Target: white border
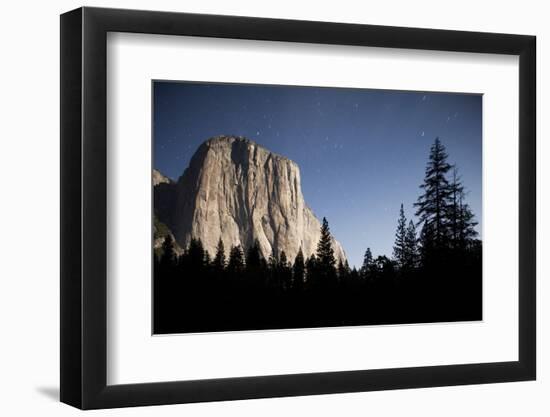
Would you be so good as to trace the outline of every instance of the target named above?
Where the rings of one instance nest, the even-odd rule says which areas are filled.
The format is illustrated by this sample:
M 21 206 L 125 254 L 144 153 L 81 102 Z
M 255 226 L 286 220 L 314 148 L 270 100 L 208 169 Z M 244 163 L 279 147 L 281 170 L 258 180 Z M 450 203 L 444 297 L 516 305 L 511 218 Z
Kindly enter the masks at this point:
M 518 58 L 514 56 L 401 50 L 287 43 L 112 33 L 108 35 L 108 292 L 108 384 L 151 382 L 245 376 L 518 360 L 518 332 Z M 306 330 L 241 332 L 151 337 L 150 232 L 151 206 L 151 79 L 161 79 L 348 87 L 483 93 L 483 192 L 484 322 L 446 324 L 358 327 Z

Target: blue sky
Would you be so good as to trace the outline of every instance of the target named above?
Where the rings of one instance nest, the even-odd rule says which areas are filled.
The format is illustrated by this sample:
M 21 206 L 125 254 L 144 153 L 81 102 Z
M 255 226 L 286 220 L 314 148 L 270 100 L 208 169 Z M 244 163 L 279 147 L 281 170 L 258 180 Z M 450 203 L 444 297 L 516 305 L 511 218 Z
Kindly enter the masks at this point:
M 333 234 L 343 245 L 351 265 L 360 266 L 364 252 L 369 246 L 375 255 L 391 255 L 400 203 L 404 203 L 406 218 L 415 220 L 413 204 L 418 198 L 430 147 L 436 137 L 440 138 L 449 155 L 449 162 L 457 166 L 468 194 L 467 199 L 479 223 L 477 229 L 481 232 L 482 170 L 482 95 L 355 89 L 155 81 L 153 91 L 153 125 L 154 167 L 175 180 L 182 174 L 199 145 L 210 137 L 222 134 L 244 136 L 296 162 L 301 170 L 303 193 L 306 201 L 320 220 L 324 215 L 328 220 Z

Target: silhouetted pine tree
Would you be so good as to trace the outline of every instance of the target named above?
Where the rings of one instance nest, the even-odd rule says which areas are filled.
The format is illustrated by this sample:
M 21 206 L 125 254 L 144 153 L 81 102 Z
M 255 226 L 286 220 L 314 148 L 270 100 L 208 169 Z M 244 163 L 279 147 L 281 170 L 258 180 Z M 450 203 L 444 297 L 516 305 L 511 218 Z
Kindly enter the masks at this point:
M 227 271 L 234 275 L 238 274 L 242 274 L 244 271 L 245 265 L 243 252 L 241 246 L 237 245 L 232 247 L 230 253 L 229 259 L 227 267 Z
M 450 201 L 448 215 L 451 228 L 451 233 L 453 248 L 461 250 L 466 248 L 471 240 L 477 236 L 475 229 L 477 223 L 471 210 L 468 204 L 464 203 L 465 197 L 465 189 L 462 183 L 456 167 L 453 170 L 451 182 L 449 187 L 450 191 Z
M 433 239 L 433 248 L 438 249 L 447 246 L 449 239 L 449 226 L 447 216 L 448 209 L 450 202 L 450 188 L 446 175 L 451 167 L 447 162 L 447 154 L 444 146 L 437 137 L 430 150 L 429 161 L 426 167 L 424 181 L 421 187 L 424 191 L 415 204 L 417 208 L 416 215 L 419 219 L 418 224 L 423 224 L 427 226 L 426 232 L 423 237 L 428 238 L 428 230 L 430 239 Z
M 359 286 L 361 282 L 361 276 L 358 270 L 354 267 L 355 268 L 352 268 L 349 274 L 348 281 L 354 286 Z
M 265 285 L 267 280 L 267 276 L 265 264 L 258 240 L 256 239 L 252 245 L 248 247 L 245 259 L 245 277 L 247 290 L 252 291 L 260 291 Z
M 301 247 L 300 248 L 295 258 L 293 269 L 293 289 L 298 292 L 302 292 L 304 288 L 305 272 L 305 266 L 303 253 Z
M 392 280 L 395 276 L 395 263 L 390 259 L 383 255 L 377 257 L 374 262 L 376 274 L 376 279 L 383 285 L 387 285 L 391 284 Z
M 418 265 L 419 258 L 418 247 L 416 232 L 416 228 L 413 221 L 410 219 L 406 232 L 405 236 L 405 240 L 404 265 L 405 269 L 410 270 L 416 268 Z
M 403 204 L 401 204 L 400 209 L 398 221 L 397 228 L 395 236 L 395 241 L 393 249 L 393 257 L 397 263 L 398 267 L 403 268 L 406 263 L 406 237 L 407 229 L 406 218 L 404 212 Z
M 464 193 L 464 188 L 460 182 L 460 178 L 456 167 L 453 167 L 452 172 L 452 178 L 449 187 L 450 202 L 448 208 L 448 214 L 451 233 L 451 240 L 453 247 L 457 247 L 459 240 L 459 229 L 460 207 L 460 201 Z
M 341 282 L 346 281 L 349 277 L 349 275 L 351 271 L 348 261 L 342 262 L 342 260 L 341 259 L 338 263 L 338 268 L 337 273 L 338 271 L 338 277 L 340 281 Z
M 248 248 L 246 258 L 246 267 L 250 270 L 254 270 L 255 273 L 260 268 L 261 264 L 262 255 L 261 254 L 258 240 L 255 240 L 253 245 Z
M 460 250 L 461 249 L 467 248 L 477 236 L 479 234 L 475 231 L 475 227 L 477 224 L 474 215 L 470 208 L 468 204 L 464 203 L 462 195 L 459 202 L 458 241 Z
M 334 267 L 336 260 L 334 255 L 334 251 L 332 245 L 332 238 L 327 220 L 323 217 L 323 222 L 321 228 L 321 236 L 319 242 L 318 242 L 316 258 L 317 258 L 319 266 L 324 267 Z
M 162 247 L 160 261 L 160 266 L 162 267 L 173 268 L 176 262 L 176 258 L 175 245 L 173 240 L 170 234 L 167 234 L 162 244 Z
M 312 254 L 307 260 L 305 264 L 306 272 L 306 277 L 305 282 L 307 287 L 310 288 L 314 286 L 316 271 L 316 266 L 317 262 L 316 258 L 314 254 Z
M 282 251 L 279 258 L 279 262 L 278 267 L 281 285 L 284 290 L 290 290 L 292 283 L 292 269 L 287 259 L 286 252 Z
M 277 289 L 281 289 L 281 283 L 279 271 L 279 259 L 275 250 L 275 248 L 272 248 L 272 251 L 269 257 L 267 264 L 268 272 L 267 283 L 269 287 Z
M 190 268 L 195 272 L 200 271 L 206 264 L 206 254 L 202 243 L 200 239 L 192 238 L 187 251 L 187 254 Z
M 419 241 L 420 245 L 419 249 L 422 266 L 426 267 L 430 262 L 430 257 L 434 252 L 436 247 L 435 244 L 435 240 L 433 228 L 433 224 L 427 222 L 423 222 L 420 234 Z
M 220 237 L 218 242 L 215 256 L 212 265 L 215 272 L 220 273 L 225 269 L 226 265 L 226 259 L 224 246 L 223 242 Z
M 323 222 L 321 228 L 321 236 L 317 246 L 316 260 L 316 274 L 318 281 L 317 283 L 322 287 L 332 286 L 336 284 L 336 267 L 335 269 L 336 260 L 334 254 L 334 250 L 332 246 L 332 238 L 327 220 L 323 217 Z
M 374 264 L 372 252 L 371 252 L 370 248 L 367 248 L 366 252 L 365 252 L 362 266 L 360 270 L 361 277 L 366 280 L 372 277 L 372 272 Z

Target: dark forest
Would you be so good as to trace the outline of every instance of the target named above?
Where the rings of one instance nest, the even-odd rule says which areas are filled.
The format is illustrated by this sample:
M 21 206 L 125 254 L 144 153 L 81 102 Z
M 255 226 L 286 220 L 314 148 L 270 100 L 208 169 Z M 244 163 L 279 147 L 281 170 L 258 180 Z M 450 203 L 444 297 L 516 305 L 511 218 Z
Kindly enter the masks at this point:
M 416 221 L 406 219 L 402 203 L 396 225 L 394 246 L 392 255 L 374 255 L 366 248 L 362 266 L 358 269 L 336 260 L 332 246 L 329 222 L 324 217 L 316 253 L 306 259 L 300 250 L 294 259 L 288 259 L 285 253 L 273 253 L 265 260 L 257 243 L 245 248 L 238 246 L 225 249 L 221 239 L 214 255 L 205 251 L 200 240 L 195 239 L 178 255 L 176 244 L 169 234 L 154 255 L 153 324 L 154 334 L 366 325 L 466 321 L 482 320 L 482 245 L 475 228 L 475 217 L 466 201 L 467 193 L 461 181 L 457 167 L 450 164 L 445 148 L 437 138 L 431 148 L 418 199 L 414 204 Z

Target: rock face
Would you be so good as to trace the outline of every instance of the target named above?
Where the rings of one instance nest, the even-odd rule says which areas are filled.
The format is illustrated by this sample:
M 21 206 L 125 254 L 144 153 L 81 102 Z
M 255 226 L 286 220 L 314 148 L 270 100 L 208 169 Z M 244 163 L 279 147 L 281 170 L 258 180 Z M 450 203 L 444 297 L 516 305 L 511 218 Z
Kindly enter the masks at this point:
M 161 223 L 170 228 L 173 224 L 173 215 L 175 204 L 176 192 L 176 183 L 169 178 L 160 173 L 158 170 L 154 169 L 152 177 L 154 189 L 154 210 L 156 223 Z M 162 244 L 162 241 L 158 242 L 156 239 L 157 244 Z M 158 234 L 155 228 L 155 235 L 159 235 Z
M 173 182 L 171 179 L 165 176 L 157 170 L 153 169 L 152 179 L 153 183 L 153 187 L 164 183 L 169 184 Z
M 174 250 L 176 254 L 180 255 L 184 252 L 175 239 L 173 234 L 165 224 L 160 221 L 156 215 L 154 215 L 153 230 L 154 234 L 153 245 L 155 252 L 160 254 L 162 252 L 158 252 L 161 248 L 167 236 L 170 236 L 174 243 Z
M 180 246 L 186 248 L 192 238 L 200 238 L 205 248 L 213 257 L 219 238 L 223 241 L 227 256 L 231 246 L 240 245 L 245 249 L 258 240 L 262 255 L 267 259 L 273 250 L 278 255 L 283 251 L 292 262 L 301 247 L 306 258 L 315 252 L 320 236 L 320 222 L 306 204 L 301 189 L 300 171 L 296 163 L 282 156 L 275 154 L 255 143 L 242 137 L 220 136 L 209 139 L 200 146 L 192 158 L 190 164 L 176 184 L 162 180 L 162 174 L 158 173 L 158 184 L 155 188 L 155 210 L 161 221 L 170 228 Z M 346 259 L 343 247 L 334 239 L 333 246 L 337 261 Z M 161 197 L 157 198 L 157 187 L 160 192 Z M 167 205 L 174 209 L 166 211 Z M 157 212 L 157 203 L 162 210 Z

